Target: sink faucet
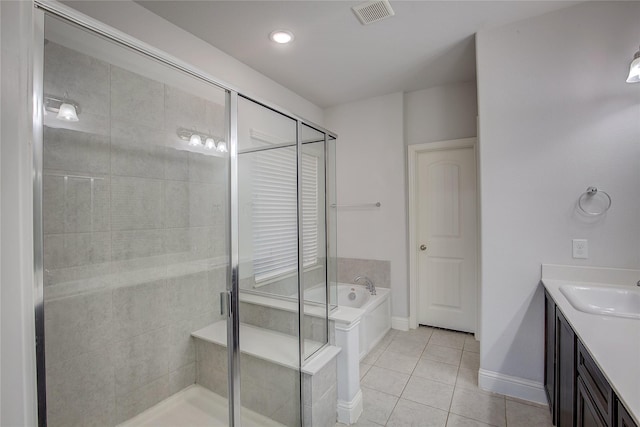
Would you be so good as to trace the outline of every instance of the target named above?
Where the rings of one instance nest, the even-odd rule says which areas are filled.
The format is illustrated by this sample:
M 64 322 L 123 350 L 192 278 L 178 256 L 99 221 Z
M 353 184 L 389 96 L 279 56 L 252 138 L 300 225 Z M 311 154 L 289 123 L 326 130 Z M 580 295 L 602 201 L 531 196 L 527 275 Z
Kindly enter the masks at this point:
M 365 281 L 366 289 L 370 291 L 371 295 L 376 295 L 376 291 L 375 287 L 373 283 L 368 277 L 364 276 L 356 276 L 358 277 L 354 278 L 354 283 L 358 283 L 359 280 L 363 280 Z

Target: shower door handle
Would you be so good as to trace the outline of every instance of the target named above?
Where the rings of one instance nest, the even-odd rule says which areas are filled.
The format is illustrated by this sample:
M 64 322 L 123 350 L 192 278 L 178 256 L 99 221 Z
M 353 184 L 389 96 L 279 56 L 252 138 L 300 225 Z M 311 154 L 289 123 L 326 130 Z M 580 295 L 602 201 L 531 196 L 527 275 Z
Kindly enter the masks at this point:
M 231 305 L 231 293 L 228 291 L 222 291 L 224 292 L 220 292 L 220 315 L 225 315 L 230 316 L 230 312 L 229 308 Z

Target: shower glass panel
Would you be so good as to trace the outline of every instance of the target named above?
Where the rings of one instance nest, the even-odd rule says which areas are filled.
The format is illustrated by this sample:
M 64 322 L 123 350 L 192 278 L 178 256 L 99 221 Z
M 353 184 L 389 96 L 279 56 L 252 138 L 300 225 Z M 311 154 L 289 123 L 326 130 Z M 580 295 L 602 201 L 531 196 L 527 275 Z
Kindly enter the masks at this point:
M 337 213 L 336 160 L 336 138 L 330 135 L 327 136 L 326 157 L 326 203 L 328 207 L 327 212 L 326 230 L 327 248 L 327 276 L 329 291 L 329 306 L 330 310 L 337 306 Z
M 229 257 L 229 153 L 215 150 L 228 140 L 228 92 L 84 29 L 47 15 L 45 19 L 44 69 L 43 208 L 47 426 L 52 427 L 74 425 L 228 425 L 226 316 L 220 314 L 220 292 L 227 290 Z M 151 407 L 168 398 L 186 412 L 144 412 Z M 205 339 L 194 339 L 191 334 L 205 328 Z M 77 112 L 77 122 L 70 110 Z
M 303 260 L 302 285 L 304 289 L 304 328 L 303 332 L 304 342 L 304 357 L 308 358 L 324 345 L 328 341 L 327 292 L 327 249 L 325 233 L 326 211 L 325 189 L 326 185 L 325 166 L 325 134 L 303 124 L 301 128 L 302 151 L 301 158 L 302 186 L 302 214 Z
M 300 426 L 300 351 L 298 283 L 299 259 L 298 255 L 297 138 L 297 121 L 245 98 L 238 99 L 238 183 L 239 239 L 240 337 L 241 360 L 240 364 L 241 400 L 243 408 L 264 414 L 274 422 L 288 426 Z M 243 411 L 242 422 L 250 421 Z

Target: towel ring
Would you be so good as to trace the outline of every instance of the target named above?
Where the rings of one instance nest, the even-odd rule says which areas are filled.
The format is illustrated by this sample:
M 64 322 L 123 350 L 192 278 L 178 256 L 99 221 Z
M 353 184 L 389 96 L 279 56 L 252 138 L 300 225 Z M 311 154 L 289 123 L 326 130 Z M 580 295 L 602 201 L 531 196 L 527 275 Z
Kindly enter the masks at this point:
M 599 190 L 595 187 L 590 187 L 578 198 L 578 207 L 584 214 L 592 216 L 596 216 L 601 215 L 607 212 L 611 206 L 612 202 L 611 197 L 605 191 Z M 602 210 L 598 212 L 590 211 L 586 209 L 583 205 L 584 201 L 593 197 L 599 193 L 603 194 L 606 197 L 607 203 L 606 207 Z

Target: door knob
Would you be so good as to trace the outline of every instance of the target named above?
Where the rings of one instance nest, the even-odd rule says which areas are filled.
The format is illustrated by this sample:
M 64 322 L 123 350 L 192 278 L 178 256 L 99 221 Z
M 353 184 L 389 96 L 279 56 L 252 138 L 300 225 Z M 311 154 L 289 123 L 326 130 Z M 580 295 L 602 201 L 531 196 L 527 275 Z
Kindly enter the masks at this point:
M 424 251 L 428 248 L 427 247 L 425 244 L 421 244 L 420 246 L 420 250 L 423 251 Z

